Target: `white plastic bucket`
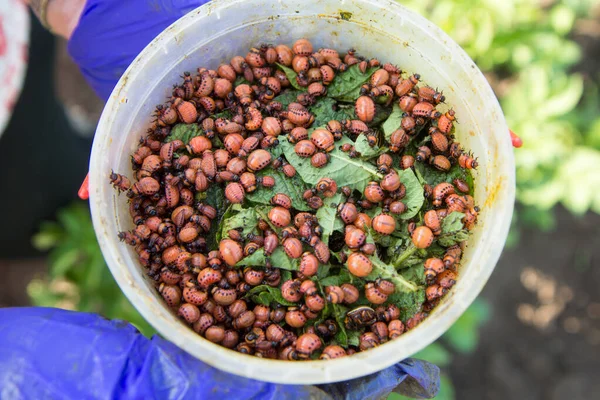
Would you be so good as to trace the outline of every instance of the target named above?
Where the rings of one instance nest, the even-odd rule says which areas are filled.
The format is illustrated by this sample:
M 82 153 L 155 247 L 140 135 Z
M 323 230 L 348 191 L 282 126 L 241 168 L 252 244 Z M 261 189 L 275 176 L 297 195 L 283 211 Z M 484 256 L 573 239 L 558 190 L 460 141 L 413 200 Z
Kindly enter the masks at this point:
M 489 85 L 477 67 L 459 46 L 438 28 L 424 18 L 389 0 L 218 0 L 206 4 L 177 21 L 153 41 L 135 60 L 120 80 L 104 110 L 95 138 L 90 167 L 90 201 L 95 230 L 107 263 L 122 290 L 140 312 L 163 336 L 194 356 L 213 366 L 234 374 L 266 381 L 289 384 L 318 384 L 346 380 L 377 372 L 419 351 L 443 334 L 479 294 L 494 268 L 503 248 L 512 216 L 515 186 L 513 153 L 507 127 L 500 107 Z M 195 71 L 198 66 L 213 67 L 237 54 L 245 54 L 250 46 L 260 43 L 291 43 L 299 37 L 309 38 L 317 48 L 325 46 L 343 50 L 354 46 L 361 54 L 397 64 L 402 70 L 420 73 L 425 83 L 444 90 L 448 103 L 455 109 L 458 117 L 457 138 L 478 156 L 480 166 L 476 173 L 476 201 L 482 208 L 477 226 L 464 256 L 458 283 L 429 317 L 415 329 L 377 348 L 348 357 L 329 361 L 292 362 L 269 360 L 241 354 L 214 344 L 202 338 L 185 325 L 166 307 L 139 265 L 134 250 L 117 239 L 117 232 L 133 228 L 126 197 L 115 192 L 107 179 L 112 170 L 131 175 L 130 155 L 145 131 L 155 105 L 163 102 L 183 71 Z

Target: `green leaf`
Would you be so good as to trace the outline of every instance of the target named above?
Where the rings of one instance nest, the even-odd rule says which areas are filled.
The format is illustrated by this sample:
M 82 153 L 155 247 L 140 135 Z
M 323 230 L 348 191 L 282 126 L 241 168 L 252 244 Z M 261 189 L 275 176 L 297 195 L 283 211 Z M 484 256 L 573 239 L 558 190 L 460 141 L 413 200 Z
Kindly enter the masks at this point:
M 296 102 L 297 98 L 297 96 L 303 92 L 298 90 L 292 89 L 287 89 L 282 92 L 276 97 L 272 100 L 279 102 L 283 105 L 284 108 L 287 108 L 288 105 L 293 102 Z
M 440 246 L 447 247 L 457 244 L 468 239 L 469 234 L 467 230 L 463 229 L 463 224 L 462 219 L 465 214 L 458 212 L 453 212 L 445 217 L 442 222 L 442 234 L 438 237 L 437 242 Z
M 297 260 L 293 260 L 289 258 L 281 246 L 278 246 L 270 257 L 271 263 L 273 267 L 285 270 L 296 271 L 300 268 L 299 267 Z M 250 255 L 242 259 L 236 266 L 238 267 L 242 266 L 259 267 L 264 268 L 266 261 L 263 247 Z
M 325 278 L 319 280 L 322 286 L 340 286 L 345 283 L 350 283 L 353 279 L 349 272 L 345 269 L 341 269 L 339 275 L 333 276 L 328 276 Z
M 184 144 L 188 144 L 193 137 L 200 136 L 203 132 L 198 124 L 180 124 L 182 123 L 176 125 L 172 128 L 170 133 L 164 141 L 169 142 L 176 140 L 181 140 Z
M 385 121 L 381 126 L 384 133 L 385 139 L 389 143 L 392 133 L 396 130 L 401 126 L 402 114 L 404 113 L 396 102 L 393 106 L 391 113 Z
M 322 234 L 322 241 L 327 243 L 331 234 L 335 231 L 342 231 L 344 227 L 343 221 L 337 216 L 337 205 L 343 202 L 343 194 L 337 193 L 336 195 L 330 198 L 325 198 L 322 206 L 317 211 L 316 216 L 323 231 Z
M 348 347 L 348 338 L 347 334 L 344 320 L 347 312 L 349 311 L 347 307 L 335 304 L 331 304 L 333 311 L 335 320 L 336 320 L 339 329 L 335 336 L 335 339 L 341 347 Z
M 228 232 L 233 229 L 243 228 L 241 232 L 244 237 L 255 230 L 259 218 L 256 212 L 253 208 L 244 208 L 239 204 L 235 204 L 231 206 L 231 214 L 228 218 L 224 218 L 222 224 L 222 237 L 228 237 Z
M 361 154 L 361 158 L 366 159 L 370 159 L 378 156 L 384 152 L 385 152 L 389 149 L 386 147 L 381 147 L 376 145 L 372 147 L 369 145 L 367 137 L 364 135 L 359 135 L 355 143 L 355 150 Z
M 292 201 L 292 207 L 299 211 L 311 211 L 303 197 L 303 193 L 308 187 L 297 173 L 293 178 L 288 178 L 283 172 L 270 168 L 266 168 L 257 173 L 257 177 L 272 176 L 275 180 L 275 186 L 271 188 L 262 187 L 258 185 L 256 190 L 246 195 L 246 199 L 251 202 L 260 204 L 271 205 L 270 201 L 273 196 L 278 193 L 283 193 L 288 195 Z
M 460 168 L 459 164 L 453 165 L 448 172 L 442 172 L 426 164 L 419 162 L 415 163 L 415 171 L 420 177 L 420 181 L 427 183 L 433 187 L 442 182 L 452 183 L 453 180 L 457 178 L 464 180 L 469 186 L 471 190 L 469 194 L 473 194 L 474 187 L 471 173 L 466 169 Z
M 328 96 L 343 102 L 354 102 L 360 95 L 360 87 L 368 81 L 373 73 L 379 69 L 379 67 L 374 67 L 368 68 L 364 75 L 360 70 L 358 64 L 356 64 L 348 68 L 345 72 L 336 74 L 335 78 L 328 88 Z
M 463 229 L 463 224 L 462 220 L 466 214 L 460 212 L 454 211 L 445 217 L 442 221 L 442 233 L 449 233 L 458 231 Z
M 247 84 L 251 85 L 251 82 L 247 81 L 244 77 L 245 76 L 238 76 L 235 81 L 233 85 L 234 88 L 238 86 L 243 84 Z
M 369 257 L 373 265 L 373 271 L 364 279 L 368 281 L 373 281 L 380 278 L 392 281 L 395 285 L 397 292 L 414 292 L 419 288 L 415 283 L 408 280 L 398 273 L 394 267 L 382 261 L 375 252 L 375 254 Z
M 441 246 L 445 247 L 449 247 L 467 240 L 469 238 L 469 234 L 467 230 L 459 230 L 461 231 L 454 232 L 447 234 L 443 234 L 438 237 L 438 242 Z
M 388 301 L 385 303 L 397 305 L 401 310 L 400 319 L 405 322 L 417 313 L 421 311 L 423 303 L 425 302 L 425 291 L 423 288 L 410 292 L 401 292 L 397 291 L 388 297 Z
M 317 280 L 320 281 L 330 275 L 331 266 L 330 264 L 326 264 L 324 265 L 320 265 L 318 269 L 317 276 Z
M 226 110 L 220 112 L 212 115 L 212 118 L 216 120 L 216 119 L 221 118 L 228 120 L 232 118 L 234 114 L 229 110 L 226 109 Z
M 407 207 L 407 211 L 406 211 L 400 215 L 400 219 L 406 220 L 414 217 L 420 210 L 425 200 L 424 196 L 423 187 L 419 181 L 411 168 L 403 170 L 396 170 L 400 177 L 400 181 L 406 186 L 406 195 L 402 201 Z
M 368 123 L 368 126 L 372 128 L 377 128 L 384 122 L 388 119 L 391 114 L 393 110 L 393 106 L 387 106 L 376 104 L 376 110 L 374 118 L 371 122 Z
M 284 299 L 279 288 L 272 287 L 267 285 L 260 285 L 251 289 L 246 295 L 246 297 L 252 297 L 253 300 L 257 298 L 260 299 L 261 304 L 268 305 L 272 302 L 276 302 L 281 305 L 286 306 L 296 306 L 297 304 L 293 302 L 290 302 Z M 265 296 L 266 293 L 269 296 Z
M 316 185 L 319 180 L 323 177 L 328 177 L 336 181 L 338 187 L 347 186 L 362 192 L 366 186 L 367 183 L 375 178 L 381 179 L 383 176 L 377 172 L 376 167 L 369 163 L 359 159 L 350 159 L 347 154 L 336 148 L 329 153 L 330 159 L 327 165 L 321 168 L 314 168 L 309 159 L 302 158 L 297 155 L 292 144 L 284 137 L 280 137 L 280 145 L 289 163 L 293 165 L 304 182 L 312 186 Z M 349 139 L 345 137 L 336 143 L 339 145 L 346 143 L 354 143 Z
M 360 331 L 347 331 L 348 343 L 349 346 L 353 346 L 358 347 L 360 343 L 360 339 L 361 333 Z
M 309 111 L 313 114 L 315 119 L 312 126 L 315 127 L 325 126 L 330 120 L 338 120 L 338 121 L 355 119 L 356 117 L 353 105 L 345 105 L 337 103 L 335 100 L 329 97 L 325 97 L 319 99 L 316 103 L 309 107 Z
M 304 92 L 308 89 L 299 85 L 297 79 L 298 74 L 292 69 L 278 63 L 277 62 L 277 67 L 283 71 L 286 75 L 292 86 L 296 89 L 300 91 Z
M 213 206 L 217 211 L 217 217 L 212 221 L 210 230 L 206 236 L 207 246 L 210 249 L 215 249 L 219 246 L 216 240 L 217 232 L 221 230 L 221 226 L 224 215 L 228 208 L 226 207 L 224 191 L 220 185 L 213 184 L 209 186 L 208 190 L 206 192 L 206 198 L 204 199 L 204 203 Z

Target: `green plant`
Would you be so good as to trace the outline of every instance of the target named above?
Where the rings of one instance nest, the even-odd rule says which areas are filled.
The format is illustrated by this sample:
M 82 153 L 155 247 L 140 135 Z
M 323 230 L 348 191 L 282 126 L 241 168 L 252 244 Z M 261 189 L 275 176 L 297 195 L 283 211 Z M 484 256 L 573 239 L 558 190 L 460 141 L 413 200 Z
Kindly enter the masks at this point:
M 125 320 L 130 322 L 147 335 L 153 334 L 154 330 L 138 313 L 123 294 L 113 278 L 104 260 L 96 238 L 90 216 L 89 208 L 83 202 L 77 202 L 66 208 L 59 211 L 57 215 L 57 222 L 45 222 L 41 225 L 40 230 L 33 238 L 33 244 L 39 250 L 48 251 L 48 277 L 44 279 L 34 279 L 28 286 L 28 293 L 34 305 L 66 308 L 81 311 L 98 313 L 108 318 Z

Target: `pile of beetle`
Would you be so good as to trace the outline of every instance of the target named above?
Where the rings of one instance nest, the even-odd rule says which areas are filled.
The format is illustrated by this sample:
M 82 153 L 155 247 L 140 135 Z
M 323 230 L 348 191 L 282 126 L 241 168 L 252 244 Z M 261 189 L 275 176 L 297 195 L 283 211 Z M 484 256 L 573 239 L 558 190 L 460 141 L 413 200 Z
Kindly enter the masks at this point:
M 439 111 L 446 99 L 441 92 L 419 83 L 419 74 L 405 75 L 396 66 L 359 56 L 353 48 L 343 55 L 326 47 L 315 52 L 310 41 L 301 38 L 292 45 L 262 45 L 213 69 L 198 68 L 197 74 L 186 73 L 167 104 L 157 106 L 151 126 L 132 156 L 134 180 L 113 172 L 109 178 L 118 191 L 126 191 L 135 229 L 119 233 L 119 238 L 134 247 L 139 259 L 167 304 L 195 331 L 208 340 L 243 353 L 288 360 L 337 358 L 375 347 L 417 326 L 456 281 L 458 265 L 469 233 L 477 221 L 478 209 L 473 202 L 471 169 L 477 168 L 477 161 L 454 140 L 455 111 Z

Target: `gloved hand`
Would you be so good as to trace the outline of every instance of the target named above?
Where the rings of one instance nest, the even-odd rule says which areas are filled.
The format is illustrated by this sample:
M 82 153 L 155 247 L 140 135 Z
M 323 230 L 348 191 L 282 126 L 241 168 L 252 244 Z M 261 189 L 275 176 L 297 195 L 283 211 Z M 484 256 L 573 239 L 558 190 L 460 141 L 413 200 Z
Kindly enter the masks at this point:
M 398 384 L 400 393 L 419 398 L 430 398 L 438 392 L 439 369 L 428 363 L 412 359 L 406 360 L 377 374 L 341 383 L 318 386 L 305 386 L 272 384 L 231 375 L 203 363 L 158 336 L 148 339 L 127 322 L 107 320 L 95 314 L 81 313 L 49 308 L 0 308 L 0 398 L 43 399 L 102 399 L 106 398 L 167 399 L 197 398 L 202 399 L 324 399 L 378 399 L 388 395 Z
M 119 79 L 138 54 L 160 33 L 179 18 L 208 1 L 202 0 L 88 0 L 77 25 L 70 38 L 68 48 L 71 56 L 79 66 L 87 80 L 102 99 L 107 100 Z

